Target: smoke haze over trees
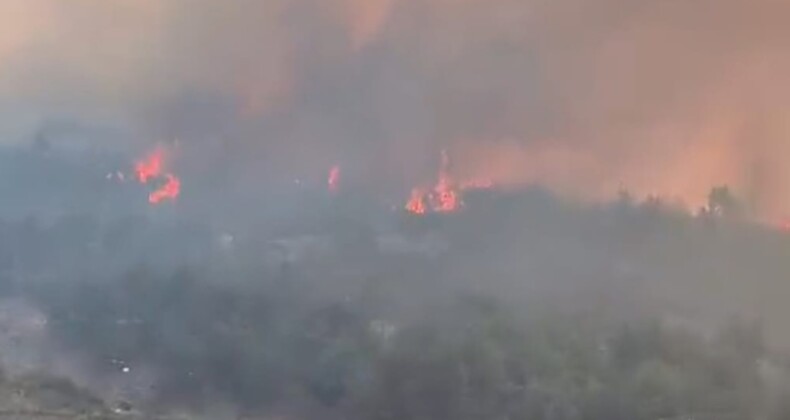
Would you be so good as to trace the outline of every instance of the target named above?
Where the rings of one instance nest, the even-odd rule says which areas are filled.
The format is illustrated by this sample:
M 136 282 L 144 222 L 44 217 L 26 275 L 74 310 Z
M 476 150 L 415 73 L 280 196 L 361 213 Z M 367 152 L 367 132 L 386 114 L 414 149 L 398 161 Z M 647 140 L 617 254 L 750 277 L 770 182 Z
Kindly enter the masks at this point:
M 173 415 L 180 412 L 212 420 L 228 418 L 455 420 L 460 419 L 788 419 L 790 335 L 786 327 L 790 271 L 790 177 L 785 160 L 790 154 L 789 3 L 778 0 L 487 0 L 3 0 L 0 7 L 0 323 L 0 418 L 19 412 L 96 417 Z
M 788 374 L 784 354 L 790 339 L 785 330 L 789 238 L 785 233 L 726 214 L 733 198 L 726 188 L 713 188 L 708 210 L 693 216 L 657 198 L 640 202 L 623 193 L 620 199 L 601 206 L 582 206 L 535 187 L 516 191 L 482 190 L 465 195 L 465 207 L 457 213 L 417 216 L 376 205 L 375 197 L 350 197 L 307 188 L 283 197 L 280 206 L 300 210 L 243 231 L 224 231 L 217 225 L 169 212 L 167 207 L 115 209 L 144 197 L 144 191 L 128 190 L 123 195 L 111 188 L 93 195 L 109 194 L 117 206 L 54 214 L 33 212 L 35 193 L 22 194 L 17 201 L 37 217 L 6 215 L 0 249 L 3 322 L 9 332 L 0 335 L 3 362 L 12 378 L 31 369 L 69 378 L 110 405 L 130 401 L 136 409 L 165 412 L 186 407 L 208 419 L 256 413 L 299 418 L 520 418 L 680 418 L 691 415 L 706 418 L 783 418 Z M 70 167 L 70 158 L 50 153 L 44 165 L 38 152 L 7 152 L 28 158 L 32 168 Z M 74 172 L 91 171 L 87 161 L 80 159 Z M 24 379 L 9 379 L 9 388 L 19 387 Z M 81 175 L 61 182 L 80 184 Z

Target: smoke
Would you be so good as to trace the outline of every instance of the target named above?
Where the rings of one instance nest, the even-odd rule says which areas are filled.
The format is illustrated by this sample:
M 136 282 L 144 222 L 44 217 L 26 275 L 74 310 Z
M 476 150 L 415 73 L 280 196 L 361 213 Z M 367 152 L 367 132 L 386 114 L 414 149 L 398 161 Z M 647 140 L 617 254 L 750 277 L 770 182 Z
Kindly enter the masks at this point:
M 712 187 L 727 185 L 753 218 L 775 222 L 790 215 L 788 154 L 790 150 L 790 54 L 786 51 L 788 3 L 776 0 L 294 0 L 2 0 L 0 4 L 0 186 L 5 205 L 0 209 L 0 363 L 23 371 L 33 367 L 74 378 L 107 398 L 169 404 L 204 400 L 208 410 L 219 400 L 238 404 L 313 408 L 291 390 L 332 402 L 334 392 L 357 398 L 354 390 L 335 390 L 336 381 L 364 381 L 401 331 L 443 317 L 464 326 L 447 307 L 461 294 L 486 295 L 525 311 L 525 318 L 568 312 L 601 324 L 671 316 L 709 330 L 731 314 L 762 320 L 771 348 L 790 349 L 785 321 L 788 235 L 728 217 L 742 208 L 722 197 L 722 208 L 693 217 L 661 203 L 679 202 L 693 210 L 705 204 Z M 422 218 L 401 212 L 413 188 L 417 203 L 429 207 Z M 578 201 L 607 201 L 601 206 L 578 206 Z M 666 199 L 640 201 L 650 194 Z
M 138 145 L 161 141 L 182 140 L 185 172 L 216 179 L 221 172 L 232 185 L 323 175 L 330 166 L 340 163 L 349 182 L 389 187 L 402 193 L 435 173 L 440 150 L 448 149 L 455 171 L 509 185 L 539 182 L 567 195 L 591 199 L 607 198 L 623 187 L 639 195 L 660 194 L 699 207 L 712 185 L 729 184 L 759 217 L 775 219 L 790 211 L 790 200 L 783 197 L 789 175 L 782 158 L 788 151 L 788 80 L 790 57 L 783 45 L 790 6 L 779 0 L 712 0 L 645 2 L 618 0 L 493 0 L 404 0 L 191 1 L 83 0 L 65 3 L 55 0 L 9 0 L 0 5 L 3 33 L 0 37 L 0 107 L 6 141 L 21 140 L 48 118 L 68 118 L 125 127 Z

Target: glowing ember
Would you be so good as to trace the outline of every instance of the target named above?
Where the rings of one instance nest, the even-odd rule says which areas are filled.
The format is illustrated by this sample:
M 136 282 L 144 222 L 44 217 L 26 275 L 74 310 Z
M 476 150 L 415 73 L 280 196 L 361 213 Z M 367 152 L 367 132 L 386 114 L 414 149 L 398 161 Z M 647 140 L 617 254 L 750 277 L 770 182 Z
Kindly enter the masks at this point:
M 336 165 L 330 169 L 328 180 L 328 187 L 331 192 L 335 192 L 339 189 L 340 175 L 340 167 Z
M 164 151 L 162 148 L 158 147 L 144 159 L 135 163 L 135 173 L 137 178 L 140 183 L 146 184 L 148 181 L 161 175 L 162 171 L 164 156 Z
M 149 194 L 149 203 L 153 204 L 157 204 L 165 200 L 175 200 L 178 196 L 180 192 L 180 179 L 169 173 L 165 175 L 165 183 L 158 189 Z

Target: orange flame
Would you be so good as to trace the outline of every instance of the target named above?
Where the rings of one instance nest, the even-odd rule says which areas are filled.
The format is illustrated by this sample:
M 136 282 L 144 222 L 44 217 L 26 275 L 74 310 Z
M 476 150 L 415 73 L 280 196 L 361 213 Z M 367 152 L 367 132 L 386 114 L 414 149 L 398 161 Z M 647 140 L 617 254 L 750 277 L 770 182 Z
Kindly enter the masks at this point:
M 418 188 L 414 188 L 411 192 L 410 197 L 405 207 L 407 211 L 412 212 L 410 213 L 421 215 L 426 213 L 425 193 Z
M 464 204 L 461 197 L 463 192 L 472 189 L 490 188 L 494 184 L 488 180 L 472 180 L 459 183 L 452 178 L 449 173 L 449 159 L 446 151 L 442 151 L 441 158 L 441 167 L 437 177 L 437 182 L 431 189 L 419 188 L 413 188 L 405 208 L 409 212 L 414 214 L 421 215 L 430 211 L 438 213 L 447 213 L 454 212 L 460 209 Z
M 442 173 L 433 191 L 434 193 L 431 198 L 433 210 L 437 212 L 449 212 L 456 211 L 461 206 L 462 202 L 460 201 L 458 192 L 453 187 L 452 182 L 446 174 Z
M 461 203 L 458 196 L 458 192 L 454 189 L 453 182 L 449 175 L 449 158 L 446 151 L 442 149 L 441 156 L 441 167 L 438 176 L 438 180 L 433 190 L 435 194 L 433 198 L 432 208 L 437 212 L 451 212 L 456 210 L 460 207 Z
M 164 179 L 164 183 L 158 188 L 150 193 L 148 199 L 149 203 L 154 204 L 158 204 L 166 200 L 175 200 L 180 194 L 181 181 L 178 177 L 171 173 L 164 173 L 165 159 L 165 151 L 162 147 L 158 147 L 143 159 L 135 162 L 134 168 L 136 179 L 142 184 L 146 184 L 156 179 Z M 118 171 L 118 179 L 123 180 L 123 174 Z
M 330 169 L 328 179 L 327 181 L 330 192 L 335 192 L 339 189 L 340 177 L 340 168 L 337 164 Z
M 180 192 L 180 179 L 172 174 L 169 173 L 165 175 L 166 182 L 159 188 L 149 194 L 149 203 L 153 204 L 157 204 L 167 199 L 174 200 L 177 198 Z
M 145 184 L 151 179 L 161 176 L 164 158 L 164 151 L 161 147 L 157 147 L 153 152 L 149 154 L 146 158 L 135 163 L 135 173 L 139 182 Z

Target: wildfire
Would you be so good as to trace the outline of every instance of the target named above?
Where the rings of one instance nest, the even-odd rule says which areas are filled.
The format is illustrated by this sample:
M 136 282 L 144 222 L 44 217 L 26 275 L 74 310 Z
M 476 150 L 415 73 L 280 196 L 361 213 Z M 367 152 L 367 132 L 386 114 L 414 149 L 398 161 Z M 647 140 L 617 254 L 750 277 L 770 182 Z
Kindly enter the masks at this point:
M 456 210 L 460 207 L 462 203 L 459 197 L 459 193 L 455 188 L 451 179 L 447 175 L 446 173 L 441 173 L 433 192 L 432 205 L 435 212 L 451 212 Z
M 425 192 L 417 188 L 413 188 L 411 192 L 410 197 L 405 207 L 407 211 L 412 212 L 410 213 L 421 215 L 426 213 L 426 201 Z
M 161 176 L 164 158 L 164 150 L 160 147 L 158 147 L 142 160 L 135 163 L 135 173 L 137 178 L 140 183 L 145 184 L 151 179 Z
M 165 175 L 165 183 L 158 189 L 149 194 L 149 203 L 153 204 L 157 204 L 166 199 L 176 200 L 180 192 L 180 179 L 169 173 Z
M 472 189 L 490 188 L 493 185 L 491 181 L 485 180 L 472 180 L 459 183 L 452 178 L 449 173 L 449 158 L 446 151 L 442 151 L 441 158 L 441 166 L 437 178 L 436 184 L 431 188 L 412 188 L 409 199 L 405 205 L 405 209 L 412 214 L 421 215 L 425 214 L 429 211 L 437 213 L 448 213 L 457 211 L 464 205 L 462 198 L 463 192 Z
M 340 177 L 341 173 L 340 172 L 340 168 L 337 164 L 330 169 L 327 182 L 330 192 L 335 192 L 339 189 Z
M 148 199 L 149 203 L 154 204 L 158 204 L 166 200 L 174 200 L 179 196 L 181 183 L 179 178 L 170 172 L 164 173 L 165 161 L 165 153 L 163 147 L 158 147 L 142 160 L 136 162 L 134 166 L 135 175 L 138 182 L 145 185 L 152 181 L 163 179 L 164 181 L 160 187 L 150 193 Z

